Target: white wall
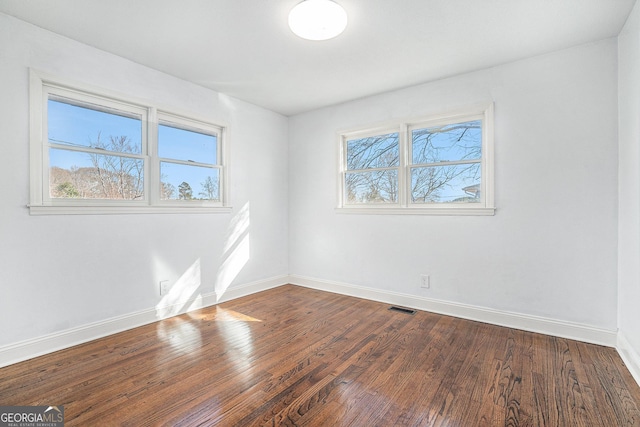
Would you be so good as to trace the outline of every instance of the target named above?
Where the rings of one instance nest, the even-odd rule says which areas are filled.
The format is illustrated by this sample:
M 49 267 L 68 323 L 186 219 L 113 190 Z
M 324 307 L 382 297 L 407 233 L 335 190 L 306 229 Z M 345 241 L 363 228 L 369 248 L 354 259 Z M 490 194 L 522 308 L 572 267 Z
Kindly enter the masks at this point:
M 617 46 L 615 38 L 542 56 L 290 117 L 289 267 L 292 275 L 441 300 L 584 325 L 610 331 L 616 331 L 617 277 Z M 490 217 L 361 215 L 336 213 L 337 131 L 393 119 L 421 116 L 494 100 L 495 104 L 495 137 L 496 215 Z M 419 288 L 419 274 L 431 274 L 431 290 Z
M 636 5 L 619 37 L 619 213 L 619 304 L 618 311 L 621 353 L 640 384 L 640 203 L 640 3 Z
M 232 287 L 286 275 L 288 271 L 287 222 L 288 175 L 287 146 L 288 130 L 286 117 L 216 93 L 32 26 L 0 13 L 0 181 L 2 185 L 0 203 L 0 347 L 155 307 L 161 302 L 157 287 L 160 279 L 178 283 L 185 272 L 197 285 L 193 296 L 212 294 L 224 256 L 223 249 L 234 217 L 247 204 L 250 212 L 250 258 L 233 281 Z M 26 206 L 29 200 L 28 67 L 54 75 L 148 100 L 229 125 L 231 161 L 230 172 L 232 213 L 189 215 L 166 214 L 118 215 L 30 216 Z

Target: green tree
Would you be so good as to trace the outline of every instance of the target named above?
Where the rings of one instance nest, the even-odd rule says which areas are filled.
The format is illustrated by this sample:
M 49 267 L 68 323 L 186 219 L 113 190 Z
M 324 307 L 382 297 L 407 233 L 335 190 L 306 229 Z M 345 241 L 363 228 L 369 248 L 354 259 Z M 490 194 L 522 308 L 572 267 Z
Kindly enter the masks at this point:
M 179 199 L 184 200 L 192 200 L 193 198 L 193 192 L 191 186 L 186 182 L 182 182 L 178 187 L 178 189 Z
M 72 198 L 78 197 L 81 195 L 71 182 L 65 182 L 60 184 L 56 186 L 57 197 Z

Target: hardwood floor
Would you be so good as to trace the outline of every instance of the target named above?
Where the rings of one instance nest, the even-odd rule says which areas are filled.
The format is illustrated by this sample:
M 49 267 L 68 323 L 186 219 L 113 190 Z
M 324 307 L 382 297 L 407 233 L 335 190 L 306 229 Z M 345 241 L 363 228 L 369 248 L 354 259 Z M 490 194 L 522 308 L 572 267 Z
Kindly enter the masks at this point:
M 384 304 L 288 285 L 166 320 L 0 369 L 0 405 L 64 405 L 66 426 L 153 425 L 190 426 L 256 426 L 260 425 L 351 426 L 640 426 L 640 387 L 635 383 L 614 349 L 419 311 L 414 316 L 392 311 Z

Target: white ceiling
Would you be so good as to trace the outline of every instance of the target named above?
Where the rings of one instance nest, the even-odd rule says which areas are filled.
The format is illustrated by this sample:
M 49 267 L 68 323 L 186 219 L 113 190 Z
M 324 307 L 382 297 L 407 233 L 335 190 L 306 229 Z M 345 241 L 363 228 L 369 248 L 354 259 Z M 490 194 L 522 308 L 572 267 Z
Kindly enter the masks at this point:
M 54 32 L 178 77 L 269 109 L 288 115 L 545 53 L 618 35 L 636 0 L 335 0 L 347 10 L 349 23 L 344 33 L 336 39 L 322 42 L 305 41 L 292 34 L 287 25 L 287 12 L 300 0 L 0 0 L 0 11 Z

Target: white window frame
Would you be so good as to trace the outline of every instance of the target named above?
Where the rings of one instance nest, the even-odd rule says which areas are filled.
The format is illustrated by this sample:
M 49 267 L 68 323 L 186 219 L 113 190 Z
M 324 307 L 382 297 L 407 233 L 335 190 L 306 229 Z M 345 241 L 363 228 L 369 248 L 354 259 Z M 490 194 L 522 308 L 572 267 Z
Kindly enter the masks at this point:
M 211 135 L 215 135 L 217 139 L 216 148 L 216 164 L 203 163 L 166 158 L 156 156 L 153 164 L 152 177 L 154 184 L 160 184 L 160 163 L 163 161 L 170 161 L 171 163 L 191 166 L 210 167 L 219 171 L 219 185 L 220 201 L 205 201 L 163 200 L 158 199 L 159 193 L 156 191 L 152 191 L 151 196 L 158 198 L 156 203 L 163 206 L 181 206 L 187 203 L 204 206 L 222 206 L 225 193 L 224 188 L 226 183 L 225 168 L 221 160 L 223 157 L 224 151 L 222 147 L 224 128 L 206 123 L 186 117 L 179 116 L 175 114 L 162 111 L 158 111 L 156 124 L 161 125 L 165 125 L 195 132 Z M 159 145 L 155 144 L 154 149 Z
M 150 213 L 231 213 L 229 202 L 227 127 L 201 119 L 193 114 L 178 111 L 100 88 L 92 87 L 30 70 L 30 202 L 28 206 L 31 215 L 70 214 L 127 214 Z M 49 195 L 49 150 L 52 146 L 48 139 L 47 103 L 50 97 L 67 99 L 80 105 L 89 104 L 115 109 L 140 116 L 142 120 L 142 151 L 140 155 L 127 153 L 125 157 L 137 158 L 144 161 L 144 200 L 120 200 L 53 198 Z M 184 129 L 216 135 L 217 139 L 216 165 L 205 165 L 219 170 L 219 201 L 205 200 L 160 200 L 160 159 L 157 152 L 158 144 L 158 123 L 165 124 Z M 77 151 L 104 153 L 84 146 Z
M 337 213 L 380 214 L 456 215 L 495 215 L 494 194 L 494 107 L 491 103 L 466 108 L 461 110 L 427 117 L 400 120 L 372 127 L 353 129 L 338 132 L 338 158 Z M 472 203 L 412 203 L 410 191 L 412 161 L 411 148 L 411 130 L 448 124 L 461 123 L 474 120 L 482 120 L 481 177 L 480 201 Z M 398 196 L 398 203 L 348 203 L 346 199 L 345 178 L 348 171 L 346 166 L 347 140 L 386 134 L 398 131 L 399 137 Z

